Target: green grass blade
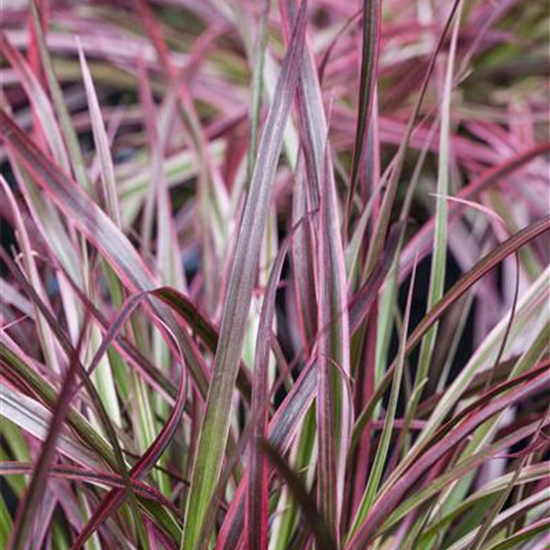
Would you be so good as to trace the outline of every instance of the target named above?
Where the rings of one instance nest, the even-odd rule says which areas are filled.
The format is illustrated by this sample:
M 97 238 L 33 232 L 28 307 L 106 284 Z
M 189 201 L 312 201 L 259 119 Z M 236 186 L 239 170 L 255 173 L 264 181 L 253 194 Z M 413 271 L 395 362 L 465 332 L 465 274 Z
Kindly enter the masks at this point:
M 220 337 L 214 362 L 212 383 L 210 387 L 195 458 L 190 491 L 186 508 L 186 522 L 181 550 L 194 550 L 199 542 L 199 537 L 221 469 L 229 428 L 229 416 L 244 336 L 245 324 L 251 299 L 259 257 L 261 241 L 264 232 L 272 180 L 282 143 L 284 126 L 290 112 L 291 104 L 298 78 L 297 63 L 302 51 L 305 27 L 306 2 L 302 2 L 300 19 L 283 65 L 274 102 L 271 107 L 259 146 L 258 156 L 241 224 L 229 287 L 220 330 Z
M 462 8 L 462 1 L 458 8 L 452 32 L 450 49 L 447 61 L 441 109 L 441 123 L 439 147 L 437 188 L 437 194 L 444 196 L 449 195 L 450 160 L 451 114 L 452 88 L 456 53 Z M 443 296 L 447 258 L 447 225 L 448 211 L 447 200 L 441 197 L 437 199 L 435 219 L 435 234 L 431 267 L 427 309 L 431 309 Z M 414 382 L 414 388 L 418 387 L 429 374 L 429 369 L 438 331 L 437 322 L 425 336 L 421 345 L 417 370 Z M 409 404 L 407 413 L 410 418 L 414 418 L 417 405 L 421 395 L 416 392 L 416 399 Z
M 372 506 L 382 478 L 383 471 L 390 445 L 397 408 L 398 400 L 401 390 L 401 385 L 405 363 L 405 357 L 406 343 L 410 317 L 412 300 L 415 281 L 416 270 L 414 268 L 410 284 L 404 317 L 402 332 L 396 367 L 392 383 L 390 398 L 384 420 L 384 425 L 378 446 L 365 490 L 350 532 L 351 535 L 365 518 Z

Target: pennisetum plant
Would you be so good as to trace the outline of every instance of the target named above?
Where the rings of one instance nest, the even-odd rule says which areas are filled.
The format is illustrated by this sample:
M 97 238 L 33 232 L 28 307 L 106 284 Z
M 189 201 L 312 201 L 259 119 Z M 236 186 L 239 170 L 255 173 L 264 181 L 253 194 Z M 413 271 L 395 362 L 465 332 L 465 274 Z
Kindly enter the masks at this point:
M 118 1 L 5 0 L 1 6 L 0 183 L 1 240 L 0 263 L 0 547 L 14 549 L 323 550 L 540 550 L 548 546 L 550 335 L 550 217 L 547 5 L 515 0 L 363 0 Z

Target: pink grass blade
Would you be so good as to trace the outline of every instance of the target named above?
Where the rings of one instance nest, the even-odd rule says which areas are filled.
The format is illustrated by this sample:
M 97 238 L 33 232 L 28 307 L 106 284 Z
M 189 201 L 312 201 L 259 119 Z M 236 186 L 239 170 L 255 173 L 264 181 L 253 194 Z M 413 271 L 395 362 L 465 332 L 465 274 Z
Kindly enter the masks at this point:
M 178 245 L 176 230 L 171 216 L 172 205 L 163 169 L 163 165 L 165 161 L 164 148 L 157 125 L 157 112 L 148 76 L 144 67 L 140 63 L 139 72 L 139 83 L 140 95 L 145 117 L 145 125 L 149 139 L 149 148 L 152 160 L 152 174 L 154 183 L 151 187 L 151 191 L 156 198 L 157 230 L 157 241 L 156 245 L 157 258 L 156 265 L 159 278 L 166 284 L 181 289 L 186 288 L 180 262 L 173 252 Z M 147 233 L 151 228 L 151 213 L 146 211 L 152 207 L 152 201 L 147 198 L 145 207 L 144 218 L 149 218 L 145 224 L 147 230 L 143 246 L 146 252 L 149 248 L 150 234 Z
M 103 199 L 106 210 L 109 216 L 114 222 L 117 227 L 121 228 L 121 216 L 113 163 L 110 151 L 109 142 L 94 84 L 82 47 L 79 42 L 78 48 L 79 52 L 79 58 L 90 115 L 95 146 L 99 157 L 101 168 L 102 193 L 100 195 Z
M 138 74 L 138 84 L 140 99 L 144 116 L 144 124 L 148 139 L 148 144 L 151 160 L 151 171 L 152 181 L 145 199 L 142 227 L 143 250 L 148 252 L 151 248 L 151 243 L 155 205 L 157 212 L 157 268 L 159 275 L 163 273 L 167 283 L 173 284 L 169 275 L 170 270 L 167 266 L 166 250 L 170 233 L 171 222 L 169 214 L 171 208 L 162 167 L 164 160 L 163 147 L 159 135 L 156 109 L 148 75 L 142 61 L 139 59 Z
M 324 175 L 325 151 L 328 132 L 322 97 L 313 55 L 306 36 L 305 50 L 300 59 L 300 77 L 297 98 L 300 128 L 300 136 L 303 140 L 306 168 L 311 184 L 309 191 L 311 195 L 310 209 L 314 210 L 318 208 L 319 196 Z M 295 0 L 279 0 L 279 7 L 282 15 L 283 33 L 287 43 L 297 16 Z M 328 158 L 329 171 L 332 175 L 331 158 Z
M 162 168 L 162 154 L 159 149 L 160 145 L 153 97 L 145 67 L 140 60 L 138 70 L 140 99 L 144 113 L 145 122 L 145 126 L 147 133 L 151 158 L 151 183 L 145 197 L 143 211 L 141 226 L 142 246 L 145 251 L 150 251 L 153 231 L 155 202 L 155 198 L 162 192 L 161 187 L 165 183 L 160 181 L 165 177 Z
M 334 243 L 334 235 L 338 235 L 339 230 L 338 217 L 335 209 L 336 195 L 334 181 L 328 171 L 330 166 L 325 162 L 325 172 L 320 198 L 318 257 L 318 303 L 318 325 L 320 329 L 317 352 L 318 384 L 316 407 L 317 413 L 318 445 L 319 458 L 318 465 L 318 505 L 329 526 L 333 539 L 338 539 L 344 484 L 344 469 L 347 451 L 351 418 L 350 397 L 347 393 L 346 381 L 341 378 L 349 375 L 349 321 L 346 306 L 341 303 L 346 294 L 343 252 L 340 237 Z M 329 155 L 327 142 L 327 157 Z
M 0 49 L 10 63 L 17 72 L 28 96 L 32 103 L 34 111 L 47 138 L 48 144 L 55 159 L 65 171 L 70 170 L 70 165 L 62 135 L 59 128 L 52 106 L 40 82 L 22 55 L 11 43 L 5 34 L 0 34 Z
M 54 478 L 65 479 L 73 481 L 83 481 L 100 486 L 106 486 L 124 489 L 124 483 L 122 479 L 119 475 L 109 472 L 81 466 L 73 466 L 69 464 L 59 464 L 52 467 L 49 472 L 49 477 Z M 171 501 L 154 488 L 140 481 L 134 480 L 132 482 L 134 490 L 138 496 L 154 501 L 170 510 L 176 516 L 181 513 Z M 4 476 L 26 474 L 24 475 L 33 474 L 34 464 L 16 461 L 0 461 L 0 475 Z
M 20 372 L 3 360 L 4 349 L 0 349 L 1 360 L 0 404 L 2 411 L 2 417 L 4 421 L 8 420 L 25 432 L 40 441 L 44 441 L 47 436 L 51 418 L 51 411 L 34 398 L 29 397 L 17 388 L 22 388 L 25 383 L 24 377 L 20 375 Z M 69 430 L 63 430 L 58 438 L 56 445 L 57 453 L 70 459 L 80 465 L 87 467 L 102 468 L 104 463 L 97 457 L 96 450 L 90 450 L 90 447 L 83 443 Z M 102 444 L 108 447 L 103 439 Z
M 254 48 L 254 60 L 252 71 L 251 87 L 252 89 L 249 118 L 249 144 L 247 156 L 247 178 L 249 182 L 252 178 L 258 144 L 257 139 L 260 120 L 263 86 L 263 79 L 265 55 L 268 39 L 268 22 L 270 6 L 270 0 L 263 0 L 263 6 Z
M 53 102 L 61 127 L 74 173 L 77 180 L 87 192 L 88 194 L 92 194 L 92 187 L 86 165 L 84 160 L 76 131 L 70 117 L 70 114 L 67 108 L 61 87 L 56 77 L 52 60 L 47 48 L 44 33 L 42 26 L 40 11 L 34 0 L 30 4 L 34 30 L 41 62 Z
M 0 186 L 2 193 L 6 198 L 8 203 L 13 211 L 14 220 L 20 249 L 22 253 L 23 265 L 28 277 L 36 289 L 38 294 L 44 299 L 46 295 L 46 291 L 43 286 L 37 267 L 26 225 L 12 191 L 4 177 L 0 175 Z M 57 355 L 55 343 L 51 332 L 41 313 L 34 307 L 36 320 L 37 322 L 38 334 L 47 365 L 55 372 L 60 373 L 61 369 Z
M 315 276 L 315 266 L 316 262 L 314 244 L 314 229 L 312 221 L 306 220 L 302 227 L 297 230 L 292 249 L 294 289 L 296 296 L 296 304 L 302 344 L 307 355 L 310 353 L 310 346 L 316 335 L 317 307 L 317 302 L 315 294 L 316 285 Z M 303 160 L 301 160 L 298 167 L 295 186 L 293 190 L 292 215 L 293 224 L 306 215 L 308 208 L 306 177 Z

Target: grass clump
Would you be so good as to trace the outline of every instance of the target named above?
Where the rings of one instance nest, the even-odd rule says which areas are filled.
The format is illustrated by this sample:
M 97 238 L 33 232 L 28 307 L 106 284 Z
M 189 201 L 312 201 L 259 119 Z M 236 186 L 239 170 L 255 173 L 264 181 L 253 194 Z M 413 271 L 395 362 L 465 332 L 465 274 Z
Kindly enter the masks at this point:
M 445 5 L 423 0 L 366 0 L 361 6 L 338 1 L 220 2 L 32 2 L 3 5 L 0 124 L 1 156 L 1 238 L 0 545 L 12 549 L 270 549 L 538 550 L 548 543 L 548 411 L 550 326 L 548 233 L 550 229 L 547 34 L 539 30 L 546 15 L 542 2 L 456 0 Z

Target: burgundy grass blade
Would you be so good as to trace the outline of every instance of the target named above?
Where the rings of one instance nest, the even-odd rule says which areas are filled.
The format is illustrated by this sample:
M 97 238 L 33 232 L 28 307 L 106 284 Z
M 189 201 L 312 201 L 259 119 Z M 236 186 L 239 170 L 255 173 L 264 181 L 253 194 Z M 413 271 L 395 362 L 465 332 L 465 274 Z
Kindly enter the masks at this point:
M 90 483 L 104 485 L 121 489 L 125 487 L 123 480 L 119 475 L 104 471 L 83 468 L 65 464 L 53 466 L 49 471 L 48 475 L 52 478 L 66 479 L 72 481 L 85 481 Z M 154 488 L 140 481 L 135 480 L 131 483 L 137 495 L 146 499 L 154 501 L 170 510 L 176 516 L 181 515 L 180 511 L 174 504 L 158 491 Z M 25 475 L 32 474 L 34 470 L 34 464 L 15 461 L 0 461 L 0 475 L 4 476 L 15 475 Z
M 381 0 L 363 0 L 363 36 L 359 99 L 359 106 L 355 139 L 355 143 L 348 195 L 345 220 L 349 220 L 360 172 L 360 168 L 365 155 L 365 147 L 376 87 L 381 36 Z

